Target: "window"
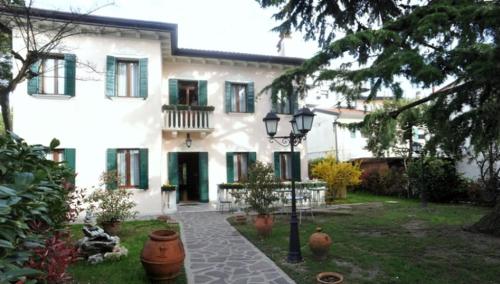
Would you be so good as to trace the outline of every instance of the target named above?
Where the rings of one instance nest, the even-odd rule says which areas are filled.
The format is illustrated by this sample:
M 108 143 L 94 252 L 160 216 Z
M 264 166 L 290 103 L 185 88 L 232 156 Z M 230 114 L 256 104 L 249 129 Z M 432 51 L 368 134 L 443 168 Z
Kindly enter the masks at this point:
M 356 138 L 356 130 L 350 130 L 350 134 L 351 138 Z
M 62 149 L 56 149 L 54 150 L 53 150 L 46 155 L 46 158 L 55 162 L 64 162 L 65 160 L 64 150 Z
M 41 94 L 64 95 L 65 89 L 65 69 L 64 58 L 61 56 L 51 56 L 46 58 L 41 61 L 40 68 L 39 93 Z
M 280 167 L 280 179 L 283 180 L 291 180 L 292 178 L 292 163 L 291 154 L 289 153 L 280 153 L 279 159 Z
M 124 60 L 117 60 L 116 66 L 116 88 L 118 97 L 139 97 L 139 65 L 138 61 Z
M 117 160 L 118 186 L 121 187 L 138 187 L 140 184 L 140 154 L 138 149 L 118 149 L 116 158 Z
M 231 112 L 247 112 L 247 86 L 248 85 L 244 84 L 231 83 Z
M 231 112 L 242 113 L 255 113 L 254 90 L 254 82 L 242 83 L 226 81 L 225 84 L 225 112 L 227 113 Z
M 234 174 L 234 182 L 240 182 L 245 181 L 248 177 L 248 153 L 234 153 L 233 158 L 233 162 L 234 168 L 233 166 Z
M 195 106 L 199 104 L 198 95 L 198 81 L 179 81 L 178 84 L 178 103 L 182 105 L 188 105 Z
M 279 92 L 277 96 L 277 105 L 276 109 L 277 113 L 284 114 L 292 114 L 291 110 L 292 108 L 290 104 L 290 100 L 288 96 L 286 96 L 283 92 Z

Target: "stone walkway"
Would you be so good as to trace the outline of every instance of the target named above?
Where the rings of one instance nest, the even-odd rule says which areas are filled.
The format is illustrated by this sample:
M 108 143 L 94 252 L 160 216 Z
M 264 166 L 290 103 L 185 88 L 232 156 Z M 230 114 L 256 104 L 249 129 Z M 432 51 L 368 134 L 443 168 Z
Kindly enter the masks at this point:
M 226 283 L 243 284 L 271 283 L 276 284 L 295 283 L 278 267 L 252 244 L 238 233 L 226 220 L 228 215 L 215 212 L 179 212 L 174 217 L 181 222 L 181 232 L 186 252 L 185 266 L 188 283 Z

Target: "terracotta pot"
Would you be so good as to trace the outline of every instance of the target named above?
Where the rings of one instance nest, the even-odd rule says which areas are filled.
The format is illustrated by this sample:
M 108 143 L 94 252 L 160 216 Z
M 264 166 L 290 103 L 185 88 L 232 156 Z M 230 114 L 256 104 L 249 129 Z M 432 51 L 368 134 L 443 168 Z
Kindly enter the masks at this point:
M 167 282 L 177 277 L 179 274 L 183 265 L 185 254 L 183 245 L 177 232 L 170 230 L 157 230 L 149 234 L 149 238 L 146 242 L 141 253 L 141 261 L 146 272 L 151 281 L 155 283 Z
M 116 236 L 120 230 L 121 228 L 121 222 L 119 221 L 115 221 L 113 222 L 104 222 L 101 224 L 103 228 L 106 233 L 112 236 Z
M 317 275 L 317 279 L 316 279 L 318 284 L 338 284 L 343 283 L 343 275 L 340 274 L 335 272 L 322 272 Z
M 311 252 L 312 250 L 313 256 L 317 259 L 325 259 L 328 254 L 330 247 L 332 243 L 332 240 L 328 234 L 322 232 L 322 230 L 320 227 L 316 228 L 316 232 L 311 235 L 309 239 L 309 245 Z
M 269 215 L 257 215 L 254 221 L 254 225 L 257 231 L 258 235 L 265 237 L 269 236 L 271 234 L 273 223 L 273 216 Z

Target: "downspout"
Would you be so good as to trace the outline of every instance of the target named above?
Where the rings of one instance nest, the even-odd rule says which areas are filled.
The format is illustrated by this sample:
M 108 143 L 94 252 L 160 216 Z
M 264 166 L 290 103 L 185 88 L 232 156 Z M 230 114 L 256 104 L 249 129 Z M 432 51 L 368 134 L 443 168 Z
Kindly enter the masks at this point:
M 333 123 L 334 138 L 335 152 L 335 157 L 337 162 L 339 162 L 338 149 L 337 126 L 338 115 Z

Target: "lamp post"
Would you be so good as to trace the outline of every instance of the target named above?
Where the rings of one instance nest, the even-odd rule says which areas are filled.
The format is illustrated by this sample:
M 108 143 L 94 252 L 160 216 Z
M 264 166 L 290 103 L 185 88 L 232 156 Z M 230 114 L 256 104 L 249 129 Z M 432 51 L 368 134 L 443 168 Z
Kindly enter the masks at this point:
M 427 197 L 426 190 L 424 187 L 423 174 L 424 168 L 423 170 L 424 164 L 424 153 L 423 149 L 422 144 L 421 144 L 417 142 L 413 142 L 412 144 L 413 152 L 414 152 L 419 155 L 420 163 L 420 167 L 419 180 L 420 178 L 419 185 L 420 189 L 421 207 L 424 207 L 423 208 L 427 207 Z
M 297 263 L 302 261 L 299 236 L 297 215 L 296 212 L 296 203 L 295 180 L 296 174 L 294 170 L 295 159 L 294 158 L 294 147 L 300 144 L 304 140 L 306 135 L 311 129 L 315 114 L 311 112 L 308 108 L 302 108 L 295 113 L 291 122 L 292 130 L 288 136 L 275 136 L 278 129 L 278 123 L 280 119 L 274 112 L 269 112 L 263 120 L 265 124 L 267 133 L 272 144 L 275 141 L 282 146 L 286 146 L 290 145 L 291 152 L 292 172 L 291 190 L 292 198 L 292 209 L 290 221 L 289 248 L 288 258 L 287 259 L 289 263 Z

